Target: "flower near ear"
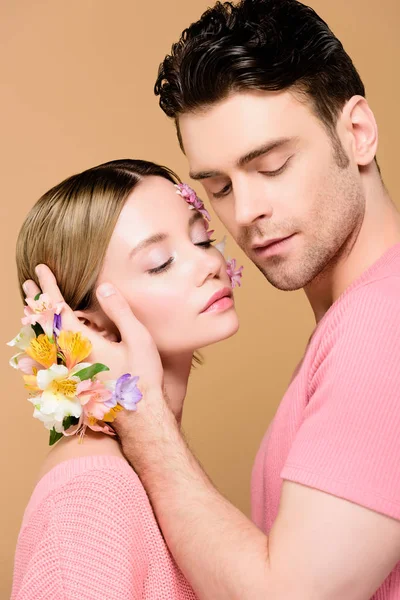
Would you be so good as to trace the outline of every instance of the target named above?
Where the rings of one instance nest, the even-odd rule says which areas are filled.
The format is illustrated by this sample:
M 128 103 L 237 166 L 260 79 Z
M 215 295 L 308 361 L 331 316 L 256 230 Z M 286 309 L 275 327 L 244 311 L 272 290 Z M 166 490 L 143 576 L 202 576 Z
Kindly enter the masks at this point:
M 7 344 L 21 351 L 10 359 L 10 366 L 23 372 L 24 386 L 29 393 L 28 401 L 34 405 L 34 417 L 43 423 L 50 432 L 49 444 L 52 445 L 64 436 L 79 434 L 81 441 L 87 428 L 110 435 L 116 435 L 108 423 L 112 423 L 123 409 L 136 411 L 136 405 L 143 396 L 137 386 L 139 377 L 132 377 L 128 374 L 123 375 L 117 380 L 100 381 L 97 375 L 110 369 L 102 363 L 83 362 L 92 351 L 92 343 L 80 332 L 63 330 L 60 312 L 64 303 L 53 304 L 47 294 L 39 294 L 33 299 L 28 297 L 21 332 Z
M 230 279 L 232 288 L 234 288 L 237 286 L 241 287 L 241 280 L 242 276 L 243 266 L 236 268 L 236 259 L 232 258 L 232 259 L 227 260 L 227 272 Z
M 204 205 L 203 201 L 198 197 L 196 193 L 191 187 L 184 183 L 174 185 L 177 189 L 177 194 L 181 196 L 189 205 L 189 208 L 193 210 L 194 209 L 201 213 L 209 222 L 211 219 L 210 215 Z
M 64 304 L 63 302 L 57 303 L 52 302 L 48 294 L 41 294 L 33 298 L 26 298 L 27 305 L 24 309 L 25 316 L 21 320 L 23 325 L 34 325 L 39 324 L 45 333 L 51 338 L 53 337 L 53 332 L 54 316 L 60 314 Z
M 111 399 L 108 403 L 111 409 L 117 404 L 128 410 L 137 410 L 136 404 L 142 399 L 142 394 L 137 385 L 139 377 L 133 377 L 128 373 L 126 373 L 117 380 L 115 384 L 115 389 Z
M 68 369 L 72 369 L 77 364 L 88 357 L 92 349 L 92 343 L 86 338 L 84 338 L 80 332 L 67 331 L 63 330 L 59 334 L 57 341 L 59 348 L 64 356 L 66 365 Z
M 53 364 L 48 370 L 40 370 L 37 375 L 37 386 L 41 392 L 41 396 L 32 398 L 31 401 L 35 406 L 34 417 L 43 422 L 46 428 L 50 430 L 54 428 L 56 432 L 60 433 L 64 431 L 63 420 L 71 416 L 75 419 L 79 419 L 82 412 L 82 407 L 77 395 L 77 390 L 80 380 L 76 372 L 91 365 L 83 363 L 76 366 L 71 371 L 64 365 Z
M 105 416 L 109 411 L 106 401 L 112 398 L 112 391 L 106 388 L 102 381 L 84 380 L 79 383 L 77 387 L 77 397 L 83 409 L 84 414 L 87 418 L 92 417 L 97 420 L 103 420 Z
M 31 340 L 29 345 L 26 349 L 26 354 L 32 359 L 44 367 L 49 368 L 55 363 L 57 362 L 57 347 L 53 340 L 52 340 L 45 334 L 40 334 L 38 337 Z

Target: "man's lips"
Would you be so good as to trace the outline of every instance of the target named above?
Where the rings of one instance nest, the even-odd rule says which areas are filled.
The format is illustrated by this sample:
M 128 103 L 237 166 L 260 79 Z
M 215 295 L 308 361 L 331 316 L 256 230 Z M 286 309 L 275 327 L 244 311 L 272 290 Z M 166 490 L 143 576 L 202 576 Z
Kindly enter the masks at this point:
M 261 252 L 267 249 L 284 241 L 288 240 L 296 234 L 291 234 L 291 235 L 274 238 L 271 238 L 267 240 L 257 242 L 251 245 L 252 249 L 256 254 Z
M 213 305 L 220 300 L 224 298 L 232 298 L 232 291 L 229 287 L 225 287 L 213 294 L 208 301 L 204 307 L 201 312 L 202 313 L 206 311 Z

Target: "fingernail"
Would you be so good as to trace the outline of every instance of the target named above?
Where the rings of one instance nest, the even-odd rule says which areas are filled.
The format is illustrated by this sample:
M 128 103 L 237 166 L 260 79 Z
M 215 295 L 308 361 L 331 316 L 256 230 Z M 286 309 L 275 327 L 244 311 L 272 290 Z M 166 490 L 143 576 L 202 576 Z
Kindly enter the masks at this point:
M 97 292 L 100 296 L 105 298 L 115 294 L 115 290 L 113 286 L 111 284 L 105 283 L 106 284 L 102 284 L 97 288 Z
M 22 285 L 22 287 L 24 291 L 25 294 L 28 295 L 28 286 L 27 282 L 24 282 Z
M 40 276 L 41 270 L 41 265 L 38 265 L 35 267 L 35 271 L 38 276 Z

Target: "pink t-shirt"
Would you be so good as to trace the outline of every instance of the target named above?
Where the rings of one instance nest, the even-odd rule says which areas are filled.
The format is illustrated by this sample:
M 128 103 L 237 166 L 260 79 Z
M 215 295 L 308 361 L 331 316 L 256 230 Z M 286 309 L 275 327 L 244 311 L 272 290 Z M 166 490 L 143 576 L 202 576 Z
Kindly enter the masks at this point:
M 61 463 L 48 472 L 37 484 L 25 512 L 16 550 L 12 600 L 195 600 L 195 595 L 172 558 L 159 529 L 147 496 L 141 483 L 134 471 L 124 459 L 116 456 L 91 456 L 71 459 Z
M 252 480 L 252 516 L 255 523 L 268 535 L 277 516 L 283 480 L 296 482 L 345 499 L 396 519 L 400 517 L 400 243 L 388 251 L 344 292 L 320 321 L 309 343 L 302 361 L 295 371 L 291 383 L 263 440 L 254 465 Z M 392 600 L 400 598 L 400 562 L 373 596 L 373 600 Z

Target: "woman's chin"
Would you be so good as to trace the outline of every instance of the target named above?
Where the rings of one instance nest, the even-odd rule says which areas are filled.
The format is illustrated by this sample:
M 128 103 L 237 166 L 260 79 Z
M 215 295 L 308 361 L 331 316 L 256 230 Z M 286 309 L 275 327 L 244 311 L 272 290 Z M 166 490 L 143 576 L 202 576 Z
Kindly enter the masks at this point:
M 232 310 L 224 315 L 224 318 L 220 318 L 211 323 L 210 324 L 209 328 L 204 324 L 201 343 L 197 348 L 203 348 L 222 341 L 231 337 L 236 334 L 239 328 L 239 320 L 236 311 Z

